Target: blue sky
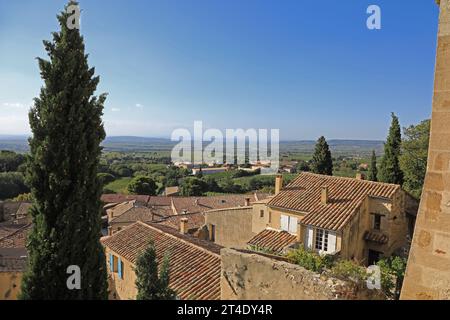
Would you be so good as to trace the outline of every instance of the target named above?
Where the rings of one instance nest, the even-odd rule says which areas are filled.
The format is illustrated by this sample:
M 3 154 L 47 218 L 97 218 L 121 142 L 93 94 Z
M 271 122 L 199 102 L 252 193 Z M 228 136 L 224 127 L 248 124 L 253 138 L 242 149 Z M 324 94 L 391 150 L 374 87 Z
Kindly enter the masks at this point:
M 279 128 L 282 139 L 315 139 L 322 134 L 331 139 L 384 139 L 388 129 L 391 111 L 397 113 L 403 126 L 416 123 L 430 116 L 431 110 L 438 10 L 433 0 L 422 1 L 400 0 L 324 0 L 320 1 L 292 0 L 121 0 L 81 0 L 82 14 L 82 30 L 90 58 L 90 63 L 101 77 L 99 92 L 109 92 L 104 119 L 108 135 L 169 136 L 174 128 L 192 127 L 195 120 L 202 120 L 206 128 Z M 27 110 L 42 85 L 35 57 L 46 57 L 41 40 L 50 38 L 50 32 L 58 30 L 55 14 L 62 9 L 64 0 L 0 0 L 0 134 L 29 134 Z M 373 31 L 366 29 L 366 9 L 371 4 L 380 5 L 382 12 L 382 29 Z

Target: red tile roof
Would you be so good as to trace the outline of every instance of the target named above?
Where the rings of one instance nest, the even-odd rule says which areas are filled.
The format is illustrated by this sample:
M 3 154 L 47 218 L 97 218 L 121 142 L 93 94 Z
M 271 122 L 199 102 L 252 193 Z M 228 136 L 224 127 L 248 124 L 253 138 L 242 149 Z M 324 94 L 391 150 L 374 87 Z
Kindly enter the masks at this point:
M 26 239 L 28 235 L 31 231 L 32 226 L 31 224 L 23 225 L 19 225 L 7 223 L 0 225 L 0 248 L 25 248 L 26 244 Z
M 170 264 L 170 281 L 169 286 L 174 290 L 181 299 L 186 300 L 190 299 L 197 300 L 215 300 L 220 299 L 220 278 L 221 270 L 220 251 L 221 247 L 212 243 L 204 241 L 188 236 L 183 235 L 172 228 L 155 224 L 146 224 L 138 222 L 111 236 L 102 239 L 103 245 L 130 262 L 135 264 L 138 256 L 146 247 L 150 240 L 154 242 L 158 261 L 162 261 L 165 254 L 169 254 Z
M 280 208 L 307 214 L 302 220 L 302 224 L 315 226 L 321 228 L 332 230 L 339 230 L 347 224 L 361 205 L 367 196 L 391 199 L 394 195 L 400 189 L 399 185 L 388 184 L 348 178 L 319 175 L 305 172 L 300 174 L 297 178 L 286 187 L 267 204 L 271 207 Z M 328 187 L 329 193 L 329 204 L 322 204 L 321 199 L 321 191 L 324 186 Z
M 263 250 L 275 253 L 282 253 L 285 248 L 297 242 L 297 236 L 284 231 L 275 230 L 271 229 L 266 229 L 251 239 L 248 243 L 249 246 L 259 250 Z
M 181 213 L 186 210 L 189 213 L 194 213 L 203 212 L 215 209 L 236 208 L 234 207 L 245 206 L 245 202 L 248 197 L 251 203 L 263 199 L 268 196 L 260 193 L 258 194 L 247 194 L 225 195 L 220 196 L 200 197 L 173 197 L 172 199 L 174 207 L 177 213 Z
M 119 215 L 114 217 L 110 222 L 111 223 L 127 223 L 139 221 L 146 222 L 150 222 L 154 220 L 154 219 L 159 217 L 153 212 L 152 213 L 152 209 L 145 207 L 138 207 L 134 206 L 123 213 Z
M 368 241 L 374 242 L 380 244 L 384 244 L 388 243 L 389 239 L 390 238 L 386 235 L 379 232 L 369 231 L 367 231 L 364 236 L 364 238 L 367 242 Z
M 181 219 L 185 218 L 188 219 L 187 226 L 189 231 L 190 230 L 194 230 L 199 228 L 205 225 L 205 218 L 204 213 L 194 213 L 192 214 L 187 214 L 173 215 L 162 219 L 158 221 L 156 221 L 157 223 L 163 225 L 179 230 L 180 228 Z
M 120 203 L 128 201 L 132 201 L 135 200 L 141 203 L 145 203 L 145 204 L 149 201 L 150 197 L 151 196 L 145 195 L 133 195 L 113 194 L 103 194 L 101 197 L 101 201 L 106 204 L 109 203 Z

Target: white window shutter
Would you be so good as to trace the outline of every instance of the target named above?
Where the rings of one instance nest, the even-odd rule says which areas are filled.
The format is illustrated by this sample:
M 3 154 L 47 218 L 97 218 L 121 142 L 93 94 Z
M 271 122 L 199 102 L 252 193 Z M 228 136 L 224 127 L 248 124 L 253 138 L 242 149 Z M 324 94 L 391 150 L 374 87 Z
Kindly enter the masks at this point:
M 289 232 L 293 234 L 297 234 L 298 220 L 297 218 L 291 217 L 290 216 L 289 227 Z
M 336 234 L 330 232 L 328 235 L 328 248 L 327 253 L 332 254 L 336 252 Z
M 281 230 L 285 231 L 289 231 L 289 217 L 284 215 L 281 215 Z
M 308 227 L 307 229 L 305 242 L 307 246 L 307 248 L 312 250 L 313 248 L 313 240 L 314 232 L 312 227 Z

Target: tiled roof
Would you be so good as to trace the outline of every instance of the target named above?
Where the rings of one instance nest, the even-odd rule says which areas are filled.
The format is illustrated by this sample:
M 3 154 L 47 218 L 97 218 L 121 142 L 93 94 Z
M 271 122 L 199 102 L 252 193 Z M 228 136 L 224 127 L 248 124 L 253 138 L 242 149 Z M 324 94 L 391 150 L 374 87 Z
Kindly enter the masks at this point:
M 389 239 L 390 238 L 386 235 L 379 232 L 367 231 L 364 236 L 364 239 L 367 241 L 376 242 L 374 243 L 384 244 L 388 243 Z
M 271 229 L 266 229 L 251 239 L 248 243 L 249 246 L 269 251 L 275 253 L 281 253 L 287 247 L 297 242 L 297 236 L 284 231 L 275 230 Z
M 150 241 L 154 241 L 158 261 L 163 261 L 164 254 L 169 254 L 170 266 L 170 281 L 169 286 L 174 290 L 181 299 L 186 300 L 190 299 L 197 300 L 215 300 L 220 299 L 220 278 L 221 270 L 220 251 L 221 247 L 212 243 L 204 241 L 188 236 L 182 235 L 173 228 L 155 224 L 146 224 L 138 222 L 113 235 L 102 240 L 103 245 L 130 262 L 135 264 L 138 256 L 146 247 Z
M 155 217 L 155 213 L 153 213 L 151 209 L 146 207 L 132 207 L 126 211 L 122 214 L 114 217 L 110 222 L 111 223 L 123 223 L 140 221 L 147 222 L 151 222 Z
M 117 205 L 112 208 L 108 209 L 107 212 L 109 212 L 112 214 L 112 218 L 118 217 L 134 207 L 136 206 L 135 201 L 126 201 L 128 202 L 124 202 Z
M 149 207 L 154 206 L 171 206 L 171 197 L 161 196 L 151 196 L 148 201 L 147 204 Z
M 19 225 L 7 223 L 2 223 L 4 224 L 0 224 L 0 248 L 24 248 L 26 245 L 26 239 L 28 235 L 31 230 L 32 226 L 31 224 L 23 225 Z
M 101 197 L 101 201 L 104 203 L 121 203 L 123 202 L 136 200 L 137 201 L 145 204 L 149 201 L 150 197 L 151 196 L 145 195 L 133 195 L 113 194 L 103 194 Z
M 248 197 L 252 203 L 256 201 L 261 200 L 264 196 L 264 194 L 239 194 L 234 195 L 228 195 L 205 197 L 173 197 L 172 199 L 174 207 L 177 213 L 181 213 L 186 210 L 189 213 L 194 213 L 203 212 L 215 209 L 233 208 L 245 205 L 245 201 Z
M 22 272 L 26 269 L 27 256 L 27 252 L 25 248 L 10 248 L 6 249 L 4 248 L 0 248 L 0 272 Z
M 348 178 L 319 175 L 305 172 L 300 174 L 297 178 L 286 187 L 267 204 L 271 207 L 281 208 L 307 214 L 302 220 L 302 224 L 314 226 L 330 230 L 339 230 L 347 224 L 351 219 L 364 200 L 368 196 L 391 199 L 396 192 L 401 189 L 399 185 L 388 184 Z M 322 204 L 321 199 L 321 191 L 324 186 L 328 187 L 329 193 L 329 200 L 328 204 Z
M 157 223 L 163 225 L 179 230 L 180 228 L 181 219 L 185 218 L 188 219 L 187 226 L 188 230 L 198 229 L 198 228 L 202 227 L 205 223 L 205 218 L 204 213 L 195 213 L 191 214 L 187 214 L 173 215 L 159 221 L 157 221 Z

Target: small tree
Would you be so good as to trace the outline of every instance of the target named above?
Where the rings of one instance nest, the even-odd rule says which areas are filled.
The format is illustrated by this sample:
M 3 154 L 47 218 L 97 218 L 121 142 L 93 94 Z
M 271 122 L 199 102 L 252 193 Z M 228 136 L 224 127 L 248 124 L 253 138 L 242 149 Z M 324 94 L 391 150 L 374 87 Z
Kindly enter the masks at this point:
M 398 118 L 393 112 L 392 114 L 392 122 L 384 149 L 385 154 L 382 159 L 380 166 L 379 175 L 378 177 L 381 182 L 403 185 L 403 173 L 400 167 L 399 159 L 401 152 L 401 130 Z
M 206 190 L 207 188 L 206 184 L 203 180 L 196 177 L 188 177 L 184 179 L 183 179 L 180 185 L 180 194 L 183 196 L 202 196 Z
M 388 296 L 397 300 L 399 299 L 402 287 L 406 269 L 407 259 L 403 258 L 397 256 L 385 259 L 380 260 L 376 265 L 380 267 L 381 275 L 381 284 L 383 292 Z
M 375 150 L 373 150 L 372 153 L 371 163 L 368 178 L 370 181 L 374 181 L 377 182 L 378 180 L 377 176 L 378 178 L 377 160 Z
M 153 179 L 149 177 L 143 176 L 139 176 L 135 178 L 128 184 L 128 185 L 127 189 L 130 194 L 145 195 L 150 195 L 152 196 L 156 195 L 157 186 Z
M 169 288 L 169 257 L 166 255 L 161 266 L 159 274 L 158 273 L 158 264 L 155 247 L 153 243 L 150 243 L 144 252 L 137 258 L 135 271 L 136 277 L 136 282 L 135 282 L 138 292 L 136 300 L 174 300 L 176 296 L 175 292 Z
M 319 139 L 316 145 L 315 150 L 312 161 L 312 171 L 317 174 L 332 175 L 333 173 L 333 163 L 330 150 L 329 151 L 329 146 L 324 136 L 319 138 Z

